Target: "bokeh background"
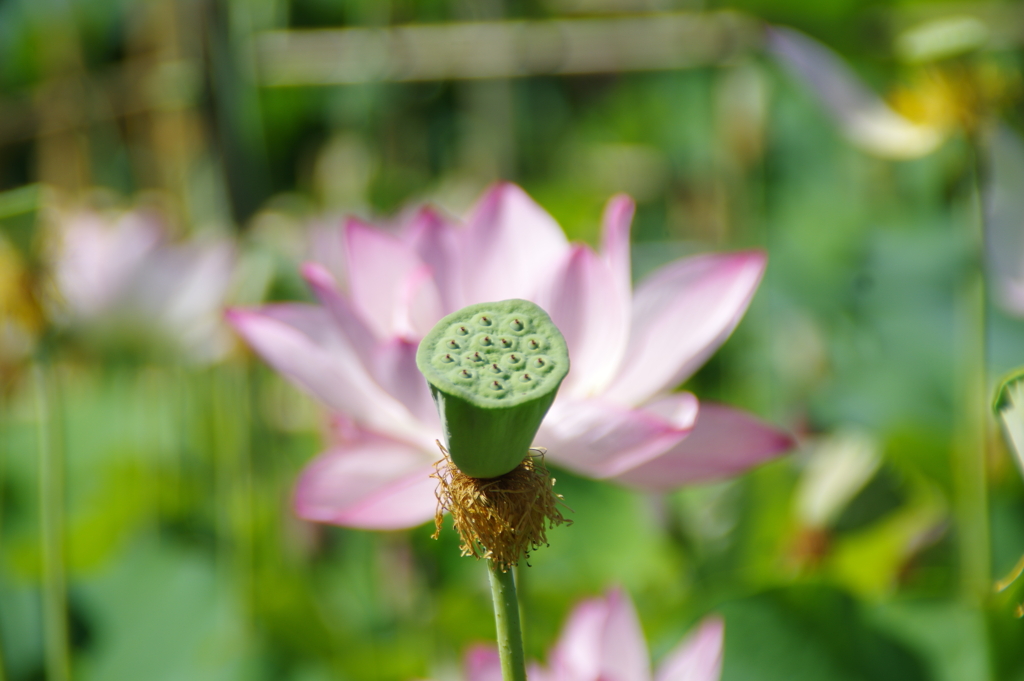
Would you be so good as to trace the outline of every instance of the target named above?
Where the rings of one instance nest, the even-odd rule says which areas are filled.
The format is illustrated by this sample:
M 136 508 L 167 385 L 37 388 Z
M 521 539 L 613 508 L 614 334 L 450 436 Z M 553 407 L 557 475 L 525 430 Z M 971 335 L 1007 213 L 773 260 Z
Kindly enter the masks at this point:
M 633 267 L 637 278 L 675 257 L 703 251 L 758 247 L 770 253 L 766 279 L 736 334 L 686 386 L 701 397 L 743 406 L 798 436 L 798 450 L 739 478 L 655 497 L 555 472 L 576 524 L 559 529 L 519 574 L 529 657 L 543 660 L 573 603 L 620 584 L 633 596 L 656 660 L 707 612 L 726 619 L 725 680 L 1024 680 L 1024 625 L 1015 612 L 1024 588 L 991 589 L 1024 553 L 1024 484 L 987 405 L 997 376 L 1024 361 L 1024 322 L 996 302 L 985 277 L 983 203 L 991 184 L 992 129 L 1021 129 L 1024 10 L 1010 2 L 578 0 L 0 0 L 0 680 L 287 680 L 459 678 L 463 650 L 494 635 L 485 570 L 459 553 L 454 532 L 431 541 L 432 528 L 376 533 L 305 524 L 290 513 L 291 483 L 323 442 L 324 414 L 247 351 L 219 322 L 224 306 L 310 298 L 297 271 L 320 233 L 349 214 L 386 221 L 425 201 L 458 217 L 498 178 L 518 182 L 577 240 L 596 242 L 602 205 L 616 191 L 635 197 Z M 869 88 L 908 120 L 942 132 L 931 149 L 893 151 L 857 144 L 813 87 L 766 47 L 766 25 L 793 27 L 834 50 Z M 105 290 L 125 251 L 79 235 L 139 219 L 162 250 L 145 281 L 113 277 L 128 290 Z M 68 265 L 86 242 L 95 247 L 95 265 Z M 968 26 L 946 43 L 921 27 Z M 1024 230 L 1024 212 L 1009 212 L 1000 223 Z

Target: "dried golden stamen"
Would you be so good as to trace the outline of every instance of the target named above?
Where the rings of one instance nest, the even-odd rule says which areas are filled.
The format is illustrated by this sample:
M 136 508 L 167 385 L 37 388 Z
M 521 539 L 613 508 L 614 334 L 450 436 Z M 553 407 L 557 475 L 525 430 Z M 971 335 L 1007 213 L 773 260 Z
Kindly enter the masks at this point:
M 445 447 L 438 443 L 444 457 L 436 463 L 436 472 L 431 476 L 439 480 L 436 492 L 438 504 L 435 520 L 434 539 L 439 536 L 445 511 L 451 513 L 456 531 L 460 534 L 462 555 L 490 559 L 503 572 L 516 565 L 521 558 L 529 559 L 529 552 L 547 544 L 546 530 L 561 524 L 571 525 L 572 521 L 563 517 L 557 506 L 565 506 L 563 498 L 552 491 L 554 483 L 543 462 L 544 449 L 532 449 L 518 467 L 499 477 L 482 479 L 466 476 L 452 462 Z

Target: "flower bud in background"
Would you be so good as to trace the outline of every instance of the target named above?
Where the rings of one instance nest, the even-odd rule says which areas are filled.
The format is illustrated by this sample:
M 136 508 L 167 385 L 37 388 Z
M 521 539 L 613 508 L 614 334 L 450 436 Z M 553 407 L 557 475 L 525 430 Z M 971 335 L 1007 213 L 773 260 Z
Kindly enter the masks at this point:
M 718 681 L 721 675 L 723 656 L 724 622 L 720 617 L 710 616 L 701 621 L 693 631 L 668 653 L 653 674 L 646 642 L 636 611 L 628 595 L 622 589 L 612 589 L 605 596 L 580 602 L 571 612 L 556 644 L 549 654 L 547 668 L 534 664 L 529 669 L 530 681 L 597 681 L 601 679 L 614 679 L 618 681 Z M 480 645 L 466 654 L 466 681 L 497 681 L 501 679 L 497 650 Z
M 56 210 L 51 213 L 50 255 L 52 282 L 49 311 L 57 323 L 103 346 L 113 343 L 116 347 L 141 345 L 159 350 L 162 346 L 202 364 L 219 360 L 231 349 L 231 338 L 221 319 L 235 272 L 235 247 L 225 239 L 197 237 L 186 241 L 171 242 L 164 220 L 154 212 L 138 209 L 119 213 L 104 213 L 82 210 L 68 212 Z

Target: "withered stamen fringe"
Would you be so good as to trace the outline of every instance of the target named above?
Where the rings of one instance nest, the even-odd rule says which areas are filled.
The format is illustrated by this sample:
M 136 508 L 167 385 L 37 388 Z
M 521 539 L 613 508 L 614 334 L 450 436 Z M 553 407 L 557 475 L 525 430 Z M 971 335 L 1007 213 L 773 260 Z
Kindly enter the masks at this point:
M 446 448 L 438 442 L 443 458 L 436 463 L 433 477 L 439 480 L 436 492 L 438 503 L 435 519 L 435 539 L 439 536 L 445 510 L 451 513 L 456 531 L 460 534 L 462 555 L 489 559 L 504 573 L 522 559 L 529 559 L 529 552 L 547 544 L 546 530 L 562 524 L 571 525 L 573 520 L 563 517 L 557 506 L 565 506 L 563 497 L 552 492 L 554 483 L 543 462 L 544 450 L 532 449 L 517 468 L 497 478 L 479 479 L 464 475 L 451 460 Z

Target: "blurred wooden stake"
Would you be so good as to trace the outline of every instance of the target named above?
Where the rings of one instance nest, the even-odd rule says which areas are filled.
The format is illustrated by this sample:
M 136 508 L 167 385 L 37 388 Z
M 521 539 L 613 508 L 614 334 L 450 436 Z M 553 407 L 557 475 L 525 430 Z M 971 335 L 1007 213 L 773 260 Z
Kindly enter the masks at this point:
M 444 24 L 400 26 L 386 29 L 365 28 L 267 31 L 257 36 L 256 47 L 261 84 L 271 86 L 330 85 L 391 81 L 462 80 L 680 69 L 723 63 L 757 48 L 761 40 L 760 23 L 736 12 L 664 13 L 612 18 L 563 19 L 542 21 L 486 21 Z

